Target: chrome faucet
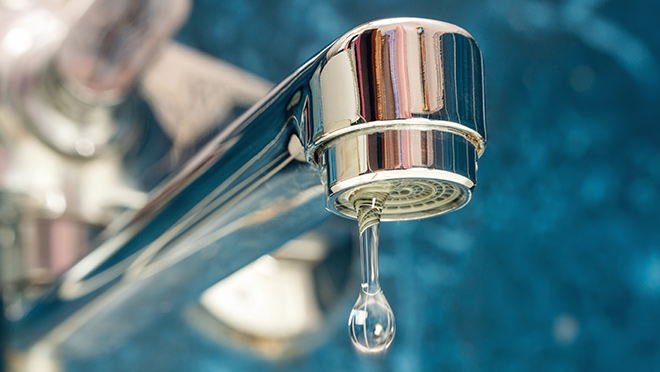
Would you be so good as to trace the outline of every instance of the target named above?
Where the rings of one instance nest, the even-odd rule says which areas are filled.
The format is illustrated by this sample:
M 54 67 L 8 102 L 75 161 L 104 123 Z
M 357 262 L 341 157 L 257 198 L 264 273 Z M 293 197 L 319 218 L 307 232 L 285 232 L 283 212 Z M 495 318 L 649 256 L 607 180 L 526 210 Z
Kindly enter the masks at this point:
M 455 210 L 468 203 L 476 183 L 477 161 L 486 144 L 481 49 L 464 29 L 442 22 L 408 17 L 367 23 L 340 37 L 267 94 L 260 102 L 222 129 L 204 148 L 149 194 L 147 202 L 135 212 L 112 218 L 112 225 L 98 235 L 94 249 L 72 267 L 48 282 L 37 296 L 8 307 L 11 349 L 26 350 L 33 364 L 70 353 L 93 353 L 92 344 L 119 342 L 135 330 L 133 326 L 153 317 L 155 306 L 176 312 L 198 298 L 205 289 L 328 218 L 331 213 L 355 219 L 350 195 L 378 188 L 391 181 L 406 180 L 405 186 L 383 205 L 382 220 L 403 220 L 423 218 Z M 86 43 L 85 33 L 74 27 L 48 62 L 49 77 L 39 81 L 52 105 L 78 123 L 91 117 L 113 118 L 99 123 L 116 122 L 129 88 L 112 62 L 112 47 L 90 40 L 99 49 L 90 54 L 99 57 L 81 68 L 70 68 L 68 56 L 88 51 L 69 52 L 71 39 Z M 111 149 L 118 142 L 93 140 L 81 135 L 61 139 L 47 134 L 48 116 L 42 128 L 32 122 L 27 130 L 64 158 L 92 161 L 107 143 Z M 60 216 L 68 207 L 65 196 L 60 195 Z M 13 100 L 8 105 L 30 120 L 29 109 L 16 110 Z M 140 68 L 131 68 L 126 81 L 130 81 Z M 17 205 L 16 189 L 6 196 Z M 139 13 L 141 5 L 127 6 L 131 11 Z M 78 131 L 86 133 L 87 125 L 78 125 Z M 128 60 L 142 60 L 143 53 Z M 156 38 L 172 32 L 173 26 Z

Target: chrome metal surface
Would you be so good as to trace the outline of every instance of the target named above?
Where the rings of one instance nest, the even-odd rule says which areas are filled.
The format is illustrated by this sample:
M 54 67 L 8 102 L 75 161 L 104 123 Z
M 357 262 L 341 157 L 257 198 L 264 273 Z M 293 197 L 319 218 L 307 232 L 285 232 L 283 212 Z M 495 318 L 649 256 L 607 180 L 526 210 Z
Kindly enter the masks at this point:
M 323 206 L 340 215 L 351 216 L 354 212 L 342 201 L 348 191 L 378 186 L 381 181 L 405 180 L 411 185 L 387 205 L 386 219 L 420 218 L 458 208 L 468 201 L 476 180 L 476 162 L 485 145 L 481 56 L 475 41 L 462 29 L 442 22 L 407 18 L 378 21 L 364 25 L 344 35 L 272 90 L 265 98 L 224 129 L 181 170 L 151 194 L 150 201 L 138 212 L 125 217 L 100 236 L 99 247 L 62 276 L 43 297 L 23 308 L 14 310 L 15 346 L 42 355 L 90 355 L 98 351 L 98 345 L 111 346 L 139 329 L 149 312 L 183 310 L 212 285 L 329 217 Z
M 474 146 L 462 136 L 436 129 L 386 129 L 381 132 L 368 134 L 361 134 L 339 141 L 324 151 L 320 163 L 327 168 L 328 198 L 327 203 L 329 210 L 355 218 L 355 209 L 349 199 L 352 193 L 358 192 L 366 187 L 378 188 L 385 184 L 406 180 L 403 190 L 396 186 L 391 187 L 398 190 L 398 198 L 390 197 L 384 204 L 381 219 L 385 221 L 394 220 L 405 220 L 423 218 L 447 212 L 464 206 L 470 199 L 472 190 L 476 183 L 476 152 Z
M 486 141 L 484 110 L 482 55 L 474 39 L 463 29 L 443 22 L 415 19 L 398 19 L 396 23 L 379 21 L 367 24 L 350 32 L 333 44 L 326 54 L 326 61 L 316 76 L 320 93 L 311 127 L 300 128 L 307 142 L 307 156 L 319 163 L 328 194 L 327 207 L 330 211 L 355 218 L 355 213 L 346 195 L 361 189 L 367 184 L 406 179 L 413 189 L 431 189 L 436 197 L 414 200 L 401 204 L 385 203 L 383 220 L 401 220 L 427 217 L 460 208 L 468 202 L 476 182 L 477 159 L 483 152 Z
M 304 138 L 312 145 L 309 150 L 315 151 L 335 138 L 356 130 L 372 132 L 395 125 L 440 126 L 444 131 L 457 132 L 473 143 L 480 155 L 483 151 L 486 139 L 484 109 L 482 56 L 476 41 L 464 30 L 454 25 L 438 21 L 413 18 L 398 18 L 371 22 L 359 27 L 346 34 L 331 45 L 325 54 L 322 67 L 314 77 L 314 84 L 320 94 L 315 102 L 318 107 L 310 127 L 301 128 Z M 371 127 L 359 125 L 364 123 L 372 123 Z M 418 119 L 414 121 L 400 121 L 406 119 Z

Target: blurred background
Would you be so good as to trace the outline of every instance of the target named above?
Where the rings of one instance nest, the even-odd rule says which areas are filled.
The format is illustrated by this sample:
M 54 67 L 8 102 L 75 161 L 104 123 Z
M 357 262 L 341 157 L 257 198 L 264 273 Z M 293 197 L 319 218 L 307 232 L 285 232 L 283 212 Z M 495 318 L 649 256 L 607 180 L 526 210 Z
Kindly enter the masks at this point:
M 358 354 L 350 344 L 346 324 L 353 299 L 349 297 L 327 327 L 305 349 L 282 358 L 271 358 L 206 337 L 178 313 L 169 313 L 125 341 L 91 358 L 67 361 L 65 370 L 76 371 L 582 371 L 653 371 L 660 366 L 660 135 L 656 110 L 660 102 L 660 31 L 657 25 L 660 2 L 591 0 L 387 1 L 234 1 L 193 0 L 191 15 L 174 40 L 273 82 L 279 82 L 332 41 L 359 24 L 379 18 L 409 16 L 442 20 L 464 27 L 480 44 L 485 62 L 488 145 L 480 164 L 478 187 L 470 204 L 457 212 L 421 221 L 383 224 L 381 230 L 380 280 L 398 321 L 396 339 L 386 354 L 373 357 Z

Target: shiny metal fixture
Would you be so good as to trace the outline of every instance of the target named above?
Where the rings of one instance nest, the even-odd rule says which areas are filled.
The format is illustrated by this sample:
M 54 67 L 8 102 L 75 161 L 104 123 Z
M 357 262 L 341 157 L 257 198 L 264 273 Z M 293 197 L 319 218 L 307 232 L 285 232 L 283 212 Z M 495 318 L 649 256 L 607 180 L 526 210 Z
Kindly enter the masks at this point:
M 314 76 L 313 84 L 319 88 L 311 127 L 301 126 L 299 130 L 305 140 L 308 158 L 319 165 L 328 196 L 327 208 L 334 213 L 355 217 L 350 195 L 362 189 L 398 180 L 408 181 L 384 204 L 382 220 L 404 220 L 428 217 L 460 208 L 468 202 L 476 182 L 477 158 L 483 153 L 486 141 L 481 53 L 475 41 L 466 31 L 447 23 L 416 19 L 399 19 L 395 22 L 381 21 L 367 24 L 354 30 L 338 40 L 328 49 L 323 63 Z
M 404 220 L 428 217 L 460 208 L 469 201 L 476 182 L 477 161 L 486 144 L 482 56 L 474 39 L 463 29 L 443 22 L 410 18 L 396 18 L 367 23 L 345 34 L 294 73 L 238 119 L 219 130 L 217 136 L 151 194 L 149 201 L 137 212 L 116 221 L 103 235 L 96 249 L 58 279 L 44 295 L 14 311 L 12 328 L 17 330 L 14 347 L 57 356 L 94 354 L 94 345 L 124 339 L 138 327 L 112 327 L 117 323 L 134 325 L 144 322 L 144 304 L 166 304 L 168 311 L 182 310 L 218 281 L 329 217 L 324 208 L 342 216 L 356 218 L 350 195 L 405 180 L 383 207 L 382 220 Z M 110 102 L 124 93 L 123 85 L 105 89 L 101 78 L 98 82 L 102 88 L 95 99 Z M 96 80 L 74 74 L 64 82 L 71 92 L 88 92 L 78 84 L 85 81 L 97 87 Z M 66 58 L 57 58 L 58 63 L 66 63 Z

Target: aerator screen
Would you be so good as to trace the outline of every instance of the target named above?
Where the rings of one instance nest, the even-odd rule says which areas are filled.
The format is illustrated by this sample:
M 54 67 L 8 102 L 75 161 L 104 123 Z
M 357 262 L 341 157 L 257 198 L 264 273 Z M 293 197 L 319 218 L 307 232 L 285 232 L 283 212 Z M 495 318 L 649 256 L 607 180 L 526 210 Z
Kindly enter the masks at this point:
M 340 213 L 355 217 L 354 207 L 348 198 L 355 193 L 363 193 L 367 198 L 369 193 L 380 192 L 388 192 L 389 196 L 384 204 L 381 219 L 386 221 L 419 219 L 445 213 L 461 207 L 469 201 L 469 192 L 462 187 L 452 182 L 432 179 L 406 179 L 400 180 L 378 181 L 355 187 L 344 192 L 335 200 L 335 207 Z

